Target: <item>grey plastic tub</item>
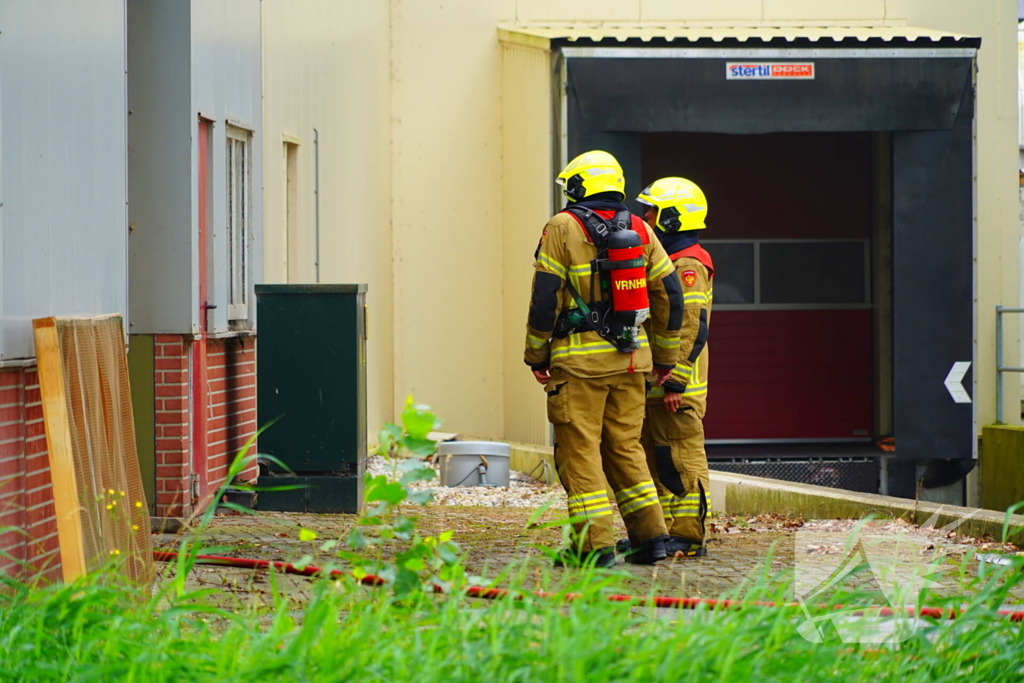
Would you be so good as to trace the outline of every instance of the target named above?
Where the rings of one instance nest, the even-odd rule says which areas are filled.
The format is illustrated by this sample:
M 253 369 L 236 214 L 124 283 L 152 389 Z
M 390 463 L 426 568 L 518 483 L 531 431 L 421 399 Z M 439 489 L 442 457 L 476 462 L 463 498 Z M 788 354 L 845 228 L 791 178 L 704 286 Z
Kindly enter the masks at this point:
M 465 441 L 454 441 L 438 443 L 437 452 L 441 486 L 470 486 L 485 485 L 501 487 L 509 487 L 509 470 L 510 448 L 508 444 L 495 442 Z

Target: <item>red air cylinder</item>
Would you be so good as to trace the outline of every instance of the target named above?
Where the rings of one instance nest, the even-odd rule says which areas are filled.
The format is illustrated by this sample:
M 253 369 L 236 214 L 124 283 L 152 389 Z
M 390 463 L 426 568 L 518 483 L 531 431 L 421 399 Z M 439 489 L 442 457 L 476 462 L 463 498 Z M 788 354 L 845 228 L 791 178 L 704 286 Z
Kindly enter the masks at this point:
M 641 237 L 634 230 L 620 230 L 609 235 L 608 248 L 608 260 L 613 267 L 609 270 L 611 290 L 612 308 L 616 320 L 628 327 L 640 326 L 649 317 L 649 302 L 646 281 L 646 265 Z M 614 267 L 621 263 L 626 267 Z M 634 265 L 625 265 L 630 262 Z

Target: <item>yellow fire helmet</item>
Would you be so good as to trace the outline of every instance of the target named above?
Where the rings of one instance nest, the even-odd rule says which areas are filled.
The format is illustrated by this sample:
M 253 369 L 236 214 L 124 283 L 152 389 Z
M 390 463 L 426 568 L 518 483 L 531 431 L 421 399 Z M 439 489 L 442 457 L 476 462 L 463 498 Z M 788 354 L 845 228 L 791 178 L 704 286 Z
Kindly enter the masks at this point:
M 656 208 L 658 212 L 656 223 L 658 229 L 668 233 L 705 229 L 705 220 L 708 211 L 707 202 L 701 189 L 692 181 L 677 177 L 669 177 L 657 180 L 649 186 L 638 196 L 637 201 L 642 204 Z
M 611 154 L 598 150 L 594 150 L 580 155 L 573 159 L 557 177 L 556 182 L 563 187 L 563 194 L 573 202 L 577 202 L 595 194 L 613 191 L 625 195 L 625 181 L 623 171 L 618 161 Z

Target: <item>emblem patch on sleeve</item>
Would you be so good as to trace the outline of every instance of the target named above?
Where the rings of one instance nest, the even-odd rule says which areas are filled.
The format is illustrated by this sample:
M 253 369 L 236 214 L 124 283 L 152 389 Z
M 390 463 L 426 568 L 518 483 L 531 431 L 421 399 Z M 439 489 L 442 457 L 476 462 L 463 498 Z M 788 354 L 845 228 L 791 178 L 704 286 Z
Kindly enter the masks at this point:
M 534 256 L 535 261 L 538 258 L 541 247 L 544 245 L 545 240 L 548 233 L 548 229 L 546 225 L 539 240 L 538 245 L 535 251 Z
M 697 275 L 695 271 L 691 270 L 688 270 L 683 272 L 681 276 L 684 284 L 687 287 L 693 287 L 697 279 Z

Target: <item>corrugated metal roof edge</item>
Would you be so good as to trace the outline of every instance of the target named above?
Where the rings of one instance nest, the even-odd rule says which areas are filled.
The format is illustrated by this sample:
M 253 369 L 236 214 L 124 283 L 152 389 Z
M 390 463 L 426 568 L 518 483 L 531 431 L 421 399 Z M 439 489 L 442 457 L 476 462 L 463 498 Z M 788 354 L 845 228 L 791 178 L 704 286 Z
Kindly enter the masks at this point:
M 577 45 L 678 45 L 682 43 L 691 46 L 712 45 L 716 46 L 737 45 L 813 45 L 817 47 L 838 47 L 882 45 L 889 47 L 900 45 L 939 47 L 943 46 L 980 47 L 981 38 L 935 30 L 897 25 L 768 25 L 759 24 L 741 25 L 670 23 L 663 22 L 647 23 L 565 23 L 553 22 L 526 24 L 503 22 L 498 27 L 502 40 L 542 47 L 547 40 L 560 45 L 570 44 Z
M 607 38 L 598 40 L 584 39 L 552 39 L 550 43 L 556 46 L 601 47 L 619 46 L 624 47 L 678 47 L 682 46 L 698 48 L 705 47 L 783 47 L 798 48 L 802 47 L 815 48 L 893 48 L 897 47 L 920 48 L 981 48 L 981 38 L 947 38 L 935 39 L 922 37 L 918 38 L 865 39 L 847 38 L 837 40 L 826 37 L 817 39 L 801 38 L 776 38 L 764 39 L 752 37 L 745 39 L 730 38 L 714 39 L 704 38 L 687 40 L 663 38 L 640 39 L 632 38 Z

